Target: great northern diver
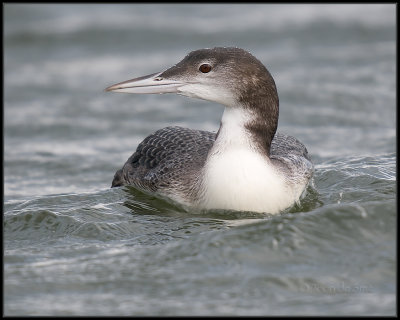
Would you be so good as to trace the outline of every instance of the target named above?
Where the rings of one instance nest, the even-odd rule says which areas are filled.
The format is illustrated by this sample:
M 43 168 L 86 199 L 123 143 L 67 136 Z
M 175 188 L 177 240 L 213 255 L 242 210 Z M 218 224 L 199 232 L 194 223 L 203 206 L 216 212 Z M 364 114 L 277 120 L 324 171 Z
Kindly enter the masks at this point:
M 279 100 L 274 80 L 264 65 L 247 51 L 234 47 L 217 47 L 212 49 L 202 49 L 191 52 L 179 63 L 164 71 L 115 84 L 104 90 L 108 91 L 134 93 L 172 93 L 217 102 L 225 106 L 219 129 L 216 133 L 173 126 L 160 129 L 143 140 L 122 168 L 117 171 L 112 182 L 112 187 L 130 185 L 166 196 L 185 205 L 201 209 L 222 209 L 261 212 L 276 214 L 290 207 L 299 201 L 313 174 L 314 168 L 306 147 L 294 137 L 279 133 L 275 134 L 277 129 L 279 112 Z

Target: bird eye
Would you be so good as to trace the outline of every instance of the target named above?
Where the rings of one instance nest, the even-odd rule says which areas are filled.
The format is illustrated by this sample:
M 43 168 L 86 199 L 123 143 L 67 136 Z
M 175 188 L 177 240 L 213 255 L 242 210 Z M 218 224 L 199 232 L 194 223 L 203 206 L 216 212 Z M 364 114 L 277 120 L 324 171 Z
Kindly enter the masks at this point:
M 202 64 L 199 68 L 199 69 L 202 73 L 206 73 L 210 72 L 212 68 L 211 65 L 207 64 Z

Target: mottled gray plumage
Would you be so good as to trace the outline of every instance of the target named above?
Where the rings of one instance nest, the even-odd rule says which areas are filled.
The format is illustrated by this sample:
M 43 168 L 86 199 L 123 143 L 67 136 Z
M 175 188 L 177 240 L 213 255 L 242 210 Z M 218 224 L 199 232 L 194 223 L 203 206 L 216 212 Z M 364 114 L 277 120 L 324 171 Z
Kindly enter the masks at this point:
M 128 159 L 123 168 L 117 171 L 112 182 L 112 187 L 127 185 L 133 185 L 149 191 L 164 191 L 167 195 L 169 189 L 175 193 L 195 194 L 197 185 L 194 181 L 205 163 L 208 152 L 215 140 L 215 133 L 205 131 L 188 129 L 176 126 L 172 126 L 161 129 L 150 135 L 139 144 L 135 153 Z

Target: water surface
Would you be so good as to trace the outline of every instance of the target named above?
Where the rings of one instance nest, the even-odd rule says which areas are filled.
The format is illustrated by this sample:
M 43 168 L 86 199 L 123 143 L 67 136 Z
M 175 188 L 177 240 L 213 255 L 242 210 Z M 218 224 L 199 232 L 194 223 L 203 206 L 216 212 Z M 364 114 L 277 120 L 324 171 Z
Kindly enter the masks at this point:
M 4 9 L 4 193 L 3 237 L 4 241 L 4 315 L 393 315 L 396 311 L 396 71 L 396 32 L 395 5 L 197 5 L 5 4 Z M 176 63 L 192 50 L 215 46 L 237 46 L 249 50 L 266 65 L 275 79 L 280 97 L 280 117 L 278 130 L 297 137 L 307 146 L 315 164 L 314 186 L 300 204 L 281 214 L 273 216 L 244 212 L 214 211 L 200 214 L 130 187 L 110 189 L 112 178 L 145 136 L 166 125 L 177 125 L 211 131 L 217 131 L 223 108 L 212 103 L 173 95 L 128 95 L 107 93 L 102 90 L 113 83 L 162 70 Z

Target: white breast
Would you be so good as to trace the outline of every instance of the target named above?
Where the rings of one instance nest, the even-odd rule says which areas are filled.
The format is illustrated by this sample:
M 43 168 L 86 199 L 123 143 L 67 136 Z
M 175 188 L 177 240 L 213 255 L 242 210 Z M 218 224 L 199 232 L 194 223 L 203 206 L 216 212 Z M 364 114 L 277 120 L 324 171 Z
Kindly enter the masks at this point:
M 276 169 L 265 155 L 260 153 L 255 148 L 248 134 L 244 128 L 244 124 L 248 119 L 249 114 L 244 114 L 242 110 L 226 108 L 222 120 L 222 125 L 217 139 L 209 155 L 203 171 L 201 197 L 197 206 L 207 209 L 225 209 L 249 211 L 263 212 L 275 214 L 289 207 L 298 200 L 298 196 L 287 183 L 283 174 Z
M 274 214 L 283 210 L 290 206 L 296 200 L 290 196 L 291 192 L 285 182 L 284 177 L 279 174 L 261 155 L 255 154 L 250 150 L 228 150 L 222 154 L 216 154 L 210 158 L 205 168 L 205 174 L 203 182 L 203 194 L 201 206 L 207 209 L 226 209 L 265 212 Z

